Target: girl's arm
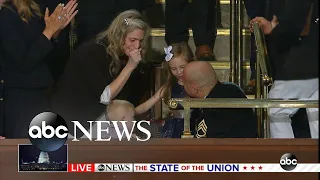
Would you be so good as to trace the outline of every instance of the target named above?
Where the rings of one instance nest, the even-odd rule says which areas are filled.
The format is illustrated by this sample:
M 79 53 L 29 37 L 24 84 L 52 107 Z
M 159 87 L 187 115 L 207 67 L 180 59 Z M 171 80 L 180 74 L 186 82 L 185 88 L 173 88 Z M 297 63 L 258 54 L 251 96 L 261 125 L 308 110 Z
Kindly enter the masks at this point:
M 135 115 L 140 115 L 146 112 L 158 102 L 162 99 L 164 91 L 164 86 L 163 86 L 156 92 L 157 93 L 145 102 L 141 104 L 135 108 Z

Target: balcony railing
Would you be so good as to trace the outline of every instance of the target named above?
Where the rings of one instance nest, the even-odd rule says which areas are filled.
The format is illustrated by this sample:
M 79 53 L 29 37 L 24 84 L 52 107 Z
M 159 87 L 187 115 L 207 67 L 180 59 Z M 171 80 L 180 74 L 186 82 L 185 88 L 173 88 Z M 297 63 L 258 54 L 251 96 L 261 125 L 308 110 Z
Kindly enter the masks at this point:
M 207 99 L 201 98 L 177 98 L 175 99 L 171 99 L 168 104 L 170 108 L 174 109 L 177 108 L 177 105 L 180 104 L 184 107 L 184 130 L 182 138 L 194 138 L 191 134 L 190 125 L 190 110 L 193 108 L 268 108 L 319 108 L 319 100 L 282 100 L 260 99 L 248 99 L 226 98 L 222 99 L 210 98 L 205 98 Z M 265 127 L 266 134 L 269 134 L 269 126 Z

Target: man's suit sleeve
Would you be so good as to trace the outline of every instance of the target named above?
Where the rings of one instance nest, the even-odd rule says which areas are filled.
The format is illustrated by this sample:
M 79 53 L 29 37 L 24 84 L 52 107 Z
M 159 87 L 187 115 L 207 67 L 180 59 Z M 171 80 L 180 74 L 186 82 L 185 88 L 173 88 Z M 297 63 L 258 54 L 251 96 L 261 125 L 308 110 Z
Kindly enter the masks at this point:
M 264 12 L 262 11 L 264 11 L 263 6 L 265 0 L 244 0 L 244 4 L 247 12 L 247 16 L 248 15 L 250 19 L 252 19 L 258 16 L 263 16 Z
M 278 16 L 277 16 L 279 23 L 275 28 L 273 31 L 271 35 L 275 37 L 280 37 L 297 38 L 299 37 L 306 23 L 306 20 L 308 16 L 311 7 L 312 1 L 310 0 L 288 0 L 290 1 L 286 1 L 284 10 L 282 14 Z

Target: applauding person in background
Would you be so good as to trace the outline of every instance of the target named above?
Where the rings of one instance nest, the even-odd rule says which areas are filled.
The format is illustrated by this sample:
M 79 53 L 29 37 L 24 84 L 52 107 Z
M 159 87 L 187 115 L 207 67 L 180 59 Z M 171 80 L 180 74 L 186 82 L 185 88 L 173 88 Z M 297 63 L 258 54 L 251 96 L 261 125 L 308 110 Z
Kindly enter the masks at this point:
M 72 0 L 66 6 L 59 4 L 51 14 L 47 8 L 45 13 L 41 12 L 40 6 L 32 0 L 12 0 L 4 3 L 0 12 L 0 45 L 2 68 L 1 75 L 5 81 L 6 89 L 6 94 L 4 98 L 4 104 L 5 108 L 4 115 L 4 119 L 0 122 L 0 126 L 3 130 L 2 136 L 9 138 L 28 138 L 28 129 L 30 121 L 38 114 L 44 111 L 48 110 L 49 105 L 48 101 L 47 92 L 48 87 L 53 83 L 53 79 L 47 65 L 47 54 L 54 48 L 51 39 L 58 37 L 60 31 L 66 27 L 77 12 L 74 7 L 77 4 Z

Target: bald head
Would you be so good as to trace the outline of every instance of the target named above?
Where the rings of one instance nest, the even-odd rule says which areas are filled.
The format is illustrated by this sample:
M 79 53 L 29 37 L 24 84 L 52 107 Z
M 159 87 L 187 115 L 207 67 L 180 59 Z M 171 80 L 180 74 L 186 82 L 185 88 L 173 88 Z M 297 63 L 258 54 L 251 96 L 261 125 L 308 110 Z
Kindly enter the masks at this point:
M 207 86 L 214 85 L 216 84 L 218 80 L 215 72 L 212 66 L 209 62 L 201 61 L 194 61 L 189 63 L 188 63 L 184 69 L 183 74 L 184 80 L 183 78 L 184 83 L 189 83 L 194 85 L 200 88 L 201 87 Z

